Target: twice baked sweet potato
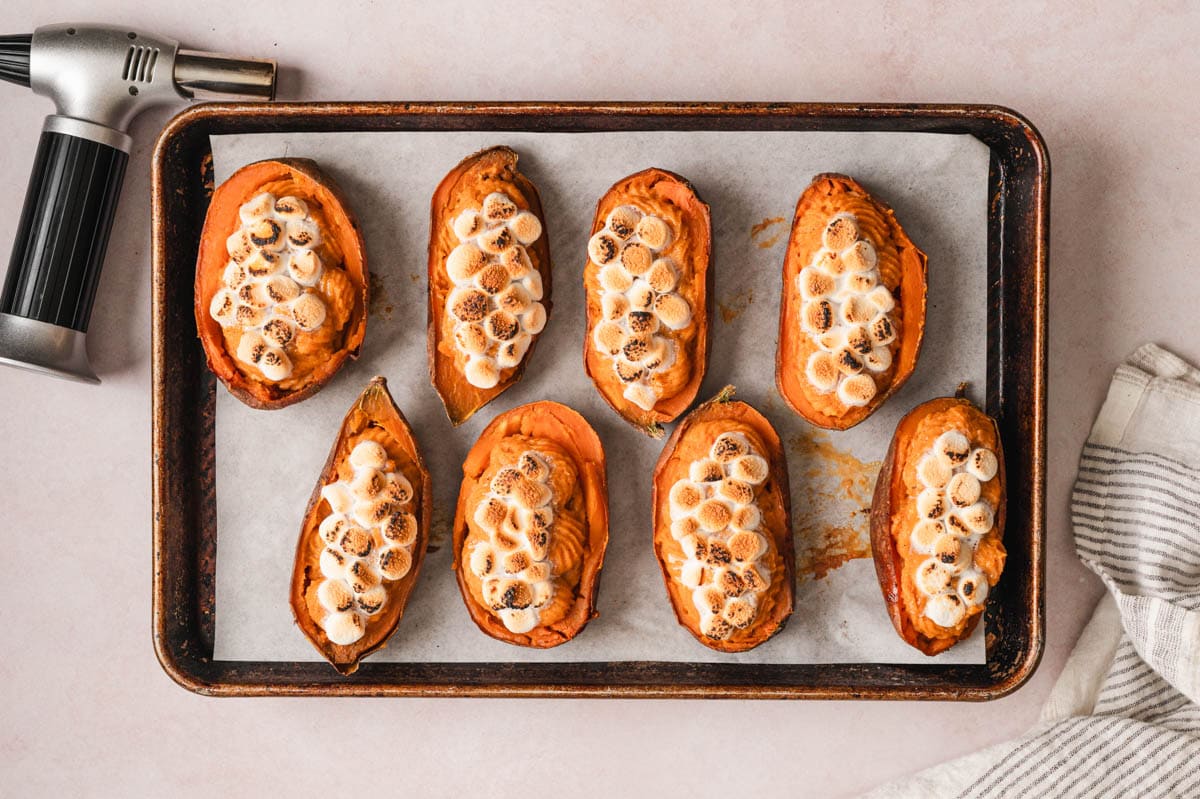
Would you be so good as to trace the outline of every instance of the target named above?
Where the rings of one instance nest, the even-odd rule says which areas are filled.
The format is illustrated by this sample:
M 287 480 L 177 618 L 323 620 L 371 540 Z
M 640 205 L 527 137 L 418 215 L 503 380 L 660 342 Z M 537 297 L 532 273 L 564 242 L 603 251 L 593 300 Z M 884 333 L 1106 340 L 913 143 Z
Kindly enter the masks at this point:
M 390 396 L 383 377 L 374 378 L 346 415 L 309 503 L 297 545 L 290 600 L 296 623 L 314 646 L 342 674 L 354 673 L 363 657 L 382 647 L 398 626 L 417 578 L 428 542 L 432 504 L 430 476 L 408 424 Z
M 214 191 L 204 223 L 196 269 L 194 310 L 197 327 L 209 367 L 231 392 L 249 406 L 268 410 L 293 404 L 315 393 L 335 374 L 347 358 L 357 356 L 366 332 L 368 283 L 363 241 L 358 225 L 339 187 L 311 161 L 303 158 L 260 161 L 241 168 Z
M 453 566 L 469 614 L 482 631 L 499 640 L 535 648 L 551 648 L 572 639 L 596 614 L 595 601 L 608 538 L 607 494 L 605 456 L 599 437 L 581 415 L 560 403 L 541 401 L 518 407 L 500 415 L 487 426 L 465 459 L 453 530 Z
M 432 197 L 428 271 L 428 348 L 431 379 L 453 424 L 458 425 L 521 378 L 538 337 L 547 322 L 551 306 L 551 262 L 545 222 L 537 189 L 517 168 L 518 155 L 508 147 L 494 147 L 469 156 L 446 175 Z
M 654 548 L 676 617 L 702 644 L 721 652 L 742 652 L 760 645 L 782 629 L 793 608 L 795 558 L 791 530 L 788 473 L 784 449 L 771 423 L 750 405 L 732 399 L 733 389 L 729 388 L 689 413 L 673 432 L 656 465 L 653 482 Z
M 707 367 L 713 283 L 710 210 L 684 177 L 653 167 L 618 181 L 600 200 L 593 223 L 584 276 L 587 310 L 587 333 L 584 343 L 584 367 L 604 400 L 627 421 L 653 437 L 664 436 L 662 423 L 675 420 L 694 400 Z
M 989 591 L 999 580 L 1007 556 L 1002 540 L 1005 517 L 1006 492 L 1004 463 L 997 424 L 962 396 L 933 399 L 914 408 L 899 422 L 877 480 L 871 512 L 871 540 L 876 570 L 888 612 L 901 638 L 927 655 L 938 654 L 970 635 L 981 618 Z
M 794 411 L 816 426 L 841 431 L 863 421 L 908 379 L 915 368 L 924 332 L 927 282 L 927 256 L 913 244 L 889 208 L 847 175 L 823 174 L 817 176 L 798 201 L 784 262 L 776 377 L 779 392 Z

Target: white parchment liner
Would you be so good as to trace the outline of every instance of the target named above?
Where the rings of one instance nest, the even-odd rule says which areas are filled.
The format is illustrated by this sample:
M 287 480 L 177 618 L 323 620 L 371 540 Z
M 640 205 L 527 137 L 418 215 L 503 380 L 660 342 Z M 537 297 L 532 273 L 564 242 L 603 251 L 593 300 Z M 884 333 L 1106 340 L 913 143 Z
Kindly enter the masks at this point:
M 985 385 L 987 148 L 973 137 L 912 133 L 714 132 L 531 133 L 387 132 L 241 135 L 212 138 L 217 182 L 252 161 L 282 156 L 313 158 L 343 186 L 363 229 L 375 291 L 362 358 L 348 365 L 316 396 L 282 411 L 253 411 L 218 387 L 216 433 L 218 523 L 215 658 L 225 660 L 316 660 L 320 657 L 293 624 L 288 596 L 294 548 L 306 504 L 344 414 L 372 375 L 383 374 L 419 441 L 433 477 L 435 538 L 399 629 L 374 661 L 609 661 L 636 660 L 804 663 L 923 663 L 931 660 L 900 641 L 886 615 L 870 558 L 853 559 L 820 579 L 800 578 L 794 615 L 781 634 L 749 653 L 726 655 L 702 647 L 674 619 L 651 545 L 650 474 L 663 445 L 633 430 L 604 404 L 583 371 L 584 306 L 582 284 L 587 235 L 598 199 L 618 178 L 652 165 L 687 176 L 712 210 L 717 302 L 712 357 L 701 400 L 730 383 L 771 420 L 788 446 L 794 511 L 806 523 L 796 547 L 806 550 L 818 530 L 865 527 L 861 496 L 842 495 L 845 469 L 861 471 L 857 486 L 870 486 L 898 419 L 915 405 L 970 381 L 977 402 Z M 465 454 L 482 429 L 498 412 L 538 399 L 554 399 L 578 409 L 599 432 L 607 452 L 611 525 L 596 618 L 575 640 L 550 651 L 533 651 L 496 641 L 479 632 L 468 616 L 452 573 L 448 534 Z M 782 259 L 797 197 L 816 173 L 847 172 L 892 206 L 912 239 L 929 255 L 930 286 L 925 344 L 915 376 L 872 417 L 846 433 L 820 434 L 787 409 L 774 387 L 774 366 Z M 426 359 L 426 278 L 430 196 L 441 178 L 466 155 L 495 144 L 508 144 L 520 153 L 520 168 L 538 187 L 544 207 L 554 271 L 552 315 L 523 379 L 457 430 L 450 425 L 428 378 Z M 936 659 L 942 662 L 984 663 L 983 629 Z

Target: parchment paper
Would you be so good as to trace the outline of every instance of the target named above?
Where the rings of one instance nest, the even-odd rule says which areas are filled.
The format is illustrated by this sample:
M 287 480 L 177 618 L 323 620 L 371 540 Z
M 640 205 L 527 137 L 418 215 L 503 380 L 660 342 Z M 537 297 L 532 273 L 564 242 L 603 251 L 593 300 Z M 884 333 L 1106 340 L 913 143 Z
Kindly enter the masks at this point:
M 970 381 L 977 402 L 985 380 L 987 147 L 969 136 L 896 133 L 733 132 L 510 133 L 388 132 L 371 133 L 261 134 L 212 138 L 217 182 L 248 162 L 282 156 L 313 158 L 343 186 L 363 227 L 374 291 L 363 357 L 345 367 L 317 396 L 284 410 L 255 412 L 218 388 L 216 430 L 218 524 L 215 657 L 224 660 L 315 660 L 320 658 L 293 623 L 288 596 L 294 549 L 305 506 L 343 416 L 371 376 L 382 373 L 415 432 L 433 476 L 434 540 L 398 631 L 374 661 L 610 661 L 633 660 L 819 663 L 926 663 L 929 659 L 899 640 L 886 615 L 866 543 L 866 506 L 877 469 L 898 419 L 915 405 Z M 717 301 L 712 359 L 699 399 L 708 398 L 728 383 L 769 417 L 787 444 L 801 568 L 794 615 L 780 635 L 751 652 L 725 656 L 702 646 L 675 621 L 651 545 L 650 477 L 663 443 L 636 432 L 605 405 L 583 371 L 584 311 L 582 281 L 587 236 L 598 199 L 616 180 L 651 165 L 687 176 L 712 208 Z M 611 525 L 596 618 L 574 641 L 543 653 L 501 643 L 481 633 L 470 620 L 452 574 L 448 534 L 465 454 L 486 424 L 501 411 L 537 399 L 554 399 L 578 409 L 598 431 L 607 451 Z M 819 433 L 785 407 L 773 381 L 782 258 L 797 197 L 815 174 L 828 171 L 849 173 L 892 206 L 912 239 L 930 255 L 928 328 L 919 366 L 907 385 L 866 422 L 844 433 Z M 441 178 L 465 156 L 498 143 L 518 150 L 521 170 L 537 185 L 544 206 L 554 268 L 553 314 L 523 379 L 457 430 L 450 425 L 428 378 L 426 359 L 426 266 L 430 196 Z M 942 662 L 985 663 L 981 631 L 937 658 Z

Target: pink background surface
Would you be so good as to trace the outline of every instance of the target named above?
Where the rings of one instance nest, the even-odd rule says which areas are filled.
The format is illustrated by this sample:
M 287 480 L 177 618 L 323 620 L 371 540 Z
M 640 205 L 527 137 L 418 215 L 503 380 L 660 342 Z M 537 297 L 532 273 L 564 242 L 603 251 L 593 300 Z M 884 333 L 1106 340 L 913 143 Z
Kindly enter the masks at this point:
M 179 38 L 191 47 L 278 58 L 281 99 L 538 99 L 962 101 L 1005 103 L 1028 116 L 1047 139 L 1054 167 L 1051 263 L 1047 646 L 1040 670 L 1016 695 L 988 704 L 438 700 L 213 700 L 191 695 L 173 684 L 156 663 L 150 639 L 149 161 L 155 135 L 173 111 L 146 113 L 133 126 L 135 145 L 90 334 L 92 361 L 105 383 L 98 389 L 0 369 L 0 439 L 6 474 L 0 485 L 0 631 L 0 794 L 180 795 L 306 794 L 423 788 L 435 795 L 478 789 L 500 796 L 548 784 L 577 796 L 608 795 L 624 787 L 636 795 L 851 795 L 897 776 L 1021 733 L 1034 719 L 1102 588 L 1074 557 L 1066 506 L 1078 453 L 1115 365 L 1139 343 L 1154 340 L 1200 363 L 1195 304 L 1200 297 L 1191 216 L 1200 199 L 1197 135 L 1200 9 L 1187 3 L 1009 4 L 1006 15 L 948 4 L 774 3 L 607 4 L 572 12 L 545 4 L 236 3 L 229 0 L 135 6 L 115 0 L 45 0 L 35 14 L 19 3 L 0 4 L 0 32 L 21 32 L 52 22 L 101 20 L 140 26 Z M 4 83 L 0 164 L 8 190 L 0 193 L 0 250 L 10 247 L 46 100 Z M 334 754 L 362 745 L 358 765 Z

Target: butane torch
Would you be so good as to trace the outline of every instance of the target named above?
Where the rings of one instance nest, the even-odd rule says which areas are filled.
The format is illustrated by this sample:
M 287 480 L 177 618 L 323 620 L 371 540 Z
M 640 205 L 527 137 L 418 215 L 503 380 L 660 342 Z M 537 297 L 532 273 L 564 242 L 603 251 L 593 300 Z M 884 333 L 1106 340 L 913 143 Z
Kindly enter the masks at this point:
M 126 129 L 134 116 L 151 105 L 194 98 L 274 99 L 275 63 L 267 60 L 247 59 L 180 49 L 179 42 L 123 27 L 63 24 L 38 28 L 32 35 L 0 36 L 0 77 L 53 99 L 58 111 L 45 120 L 0 302 L 0 363 L 90 382 L 99 382 L 88 361 L 85 336 L 131 145 Z

